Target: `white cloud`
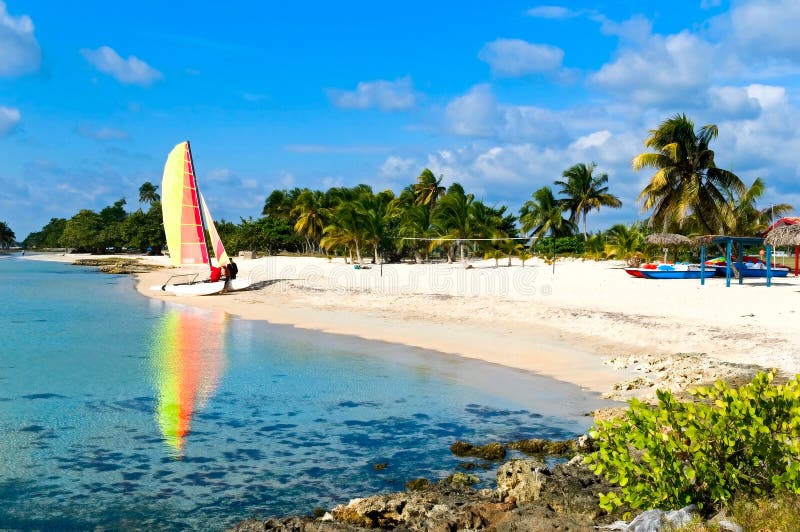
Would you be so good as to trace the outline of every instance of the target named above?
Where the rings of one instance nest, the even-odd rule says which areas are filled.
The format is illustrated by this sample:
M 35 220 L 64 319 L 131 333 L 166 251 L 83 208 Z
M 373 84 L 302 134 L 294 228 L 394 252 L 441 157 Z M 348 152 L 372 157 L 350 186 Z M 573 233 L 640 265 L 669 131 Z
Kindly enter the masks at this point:
M 747 95 L 751 98 L 759 102 L 760 106 L 765 109 L 779 107 L 781 107 L 787 104 L 786 90 L 784 87 L 772 86 L 757 84 L 753 84 L 747 87 Z
M 677 34 L 667 36 L 653 35 L 639 46 L 623 49 L 616 61 L 605 64 L 591 79 L 596 85 L 638 103 L 653 105 L 690 101 L 704 92 L 709 83 L 710 74 L 714 64 L 716 51 L 715 47 L 687 31 L 683 31 Z
M 102 46 L 96 50 L 82 49 L 81 53 L 87 61 L 100 71 L 113 77 L 122 84 L 148 86 L 163 77 L 160 72 L 135 56 L 131 55 L 125 60 L 114 50 L 107 46 Z
M 414 107 L 417 97 L 413 90 L 411 78 L 407 76 L 394 81 L 380 80 L 359 83 L 354 91 L 347 91 L 336 89 L 328 89 L 328 96 L 335 106 L 347 109 L 360 109 L 377 108 L 383 111 L 396 111 L 409 109 Z
M 569 9 L 565 7 L 552 5 L 545 5 L 539 6 L 530 9 L 525 13 L 529 16 L 538 18 L 553 19 L 566 19 L 575 17 L 580 15 L 584 12 Z
M 612 136 L 611 132 L 607 130 L 600 130 L 602 131 L 597 131 L 579 138 L 570 145 L 570 148 L 577 150 L 583 150 L 594 147 L 598 147 L 604 145 Z
M 545 44 L 536 44 L 518 39 L 498 39 L 486 44 L 477 55 L 479 59 L 489 64 L 494 75 L 512 77 L 520 77 L 534 74 L 554 72 L 560 68 L 562 64 L 564 53 L 560 48 Z
M 21 120 L 21 114 L 19 110 L 2 106 L 0 106 L 0 138 L 11 132 Z
M 720 6 L 722 4 L 722 0 L 701 0 L 701 9 L 705 10 Z
M 489 86 L 485 84 L 475 85 L 468 93 L 452 100 L 445 109 L 445 120 L 447 128 L 452 134 L 470 136 L 489 136 L 495 131 L 497 123 L 501 115 L 499 111 L 497 102 Z
M 456 135 L 465 136 L 495 138 L 514 141 L 531 140 L 548 144 L 566 137 L 561 117 L 549 110 L 530 106 L 500 105 L 488 84 L 480 84 L 471 88 L 466 94 L 454 98 L 445 108 L 445 125 L 447 132 Z
M 785 59 L 797 65 L 800 48 L 800 4 L 795 0 L 753 0 L 740 4 L 731 10 L 730 17 L 732 32 L 732 39 L 738 43 L 737 49 L 741 54 L 763 60 L 770 58 Z
M 94 129 L 86 125 L 79 125 L 77 129 L 77 133 L 82 136 L 96 140 L 106 141 L 107 140 L 120 140 L 128 138 L 128 133 L 124 131 L 117 129 L 104 126 L 96 129 Z
M 379 172 L 380 177 L 390 180 L 404 178 L 409 179 L 412 175 L 417 162 L 412 158 L 405 158 L 394 156 L 390 156 L 380 165 Z
M 15 17 L 7 12 L 5 1 L 0 0 L 0 77 L 11 77 L 36 72 L 39 68 L 41 60 L 41 51 L 34 35 L 34 26 L 32 20 L 26 14 Z

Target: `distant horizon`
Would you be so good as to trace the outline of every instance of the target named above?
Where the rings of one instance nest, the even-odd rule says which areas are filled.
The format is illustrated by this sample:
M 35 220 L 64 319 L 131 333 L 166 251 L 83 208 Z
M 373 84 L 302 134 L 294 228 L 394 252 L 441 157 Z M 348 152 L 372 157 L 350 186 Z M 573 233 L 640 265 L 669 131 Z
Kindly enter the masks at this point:
M 609 190 L 623 201 L 623 209 L 602 209 L 588 218 L 591 231 L 644 218 L 635 199 L 653 172 L 633 172 L 629 161 L 643 150 L 648 131 L 676 113 L 686 113 L 698 127 L 715 122 L 721 134 L 712 144 L 718 166 L 735 171 L 748 186 L 759 176 L 768 183 L 761 208 L 777 202 L 800 206 L 799 167 L 794 156 L 800 146 L 798 84 L 800 69 L 800 4 L 787 0 L 698 0 L 665 10 L 631 1 L 547 3 L 511 1 L 498 6 L 449 2 L 409 2 L 400 8 L 361 2 L 338 6 L 320 2 L 274 6 L 250 1 L 231 9 L 204 2 L 168 4 L 152 1 L 124 4 L 112 13 L 96 0 L 55 9 L 45 0 L 0 0 L 0 216 L 21 240 L 54 218 L 68 218 L 82 209 L 99 210 L 124 197 L 129 211 L 136 210 L 139 186 L 147 180 L 159 186 L 166 155 L 179 141 L 191 140 L 199 180 L 216 216 L 230 221 L 259 216 L 265 199 L 273 189 L 309 188 L 321 190 L 364 183 L 398 193 L 427 166 L 448 186 L 457 181 L 489 205 L 506 205 L 514 214 L 536 189 L 550 184 L 575 163 L 597 162 L 597 172 L 609 174 Z

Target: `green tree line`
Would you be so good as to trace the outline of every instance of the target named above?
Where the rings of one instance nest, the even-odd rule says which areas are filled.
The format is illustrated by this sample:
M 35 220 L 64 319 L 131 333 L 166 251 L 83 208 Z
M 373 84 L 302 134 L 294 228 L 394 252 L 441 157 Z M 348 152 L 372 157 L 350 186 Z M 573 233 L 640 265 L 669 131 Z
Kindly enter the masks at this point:
M 416 179 L 397 194 L 390 190 L 375 192 L 368 184 L 331 188 L 325 191 L 302 188 L 275 190 L 265 199 L 261 217 L 217 222 L 218 230 L 230 253 L 246 250 L 268 253 L 288 252 L 343 255 L 353 262 L 410 259 L 420 263 L 435 257 L 448 261 L 463 260 L 469 255 L 498 259 L 516 255 L 524 261 L 532 253 L 569 253 L 594 258 L 630 259 L 653 251 L 644 245 L 644 238 L 650 231 L 673 232 L 687 235 L 712 234 L 754 235 L 766 229 L 773 218 L 793 210 L 787 203 L 760 209 L 756 204 L 766 190 L 764 179 L 756 178 L 748 188 L 735 173 L 718 167 L 710 144 L 719 134 L 715 124 L 696 128 L 687 115 L 673 115 L 658 126 L 643 143 L 648 150 L 631 159 L 634 170 L 654 169 L 654 173 L 638 197 L 645 219 L 632 225 L 618 225 L 592 235 L 587 231 L 587 219 L 592 211 L 623 206 L 619 198 L 610 192 L 608 174 L 598 172 L 596 163 L 578 163 L 568 168 L 550 185 L 536 190 L 516 214 L 501 205 L 488 205 L 456 182 L 445 189 L 442 178 L 425 168 Z M 70 219 L 52 219 L 43 229 L 28 236 L 22 245 L 33 248 L 64 247 L 99 253 L 109 248 L 151 249 L 157 252 L 165 245 L 157 187 L 148 181 L 141 186 L 139 201 L 149 209 L 127 213 L 124 198 L 98 212 L 82 210 Z M 0 245 L 9 246 L 14 235 L 4 222 L 0 227 Z

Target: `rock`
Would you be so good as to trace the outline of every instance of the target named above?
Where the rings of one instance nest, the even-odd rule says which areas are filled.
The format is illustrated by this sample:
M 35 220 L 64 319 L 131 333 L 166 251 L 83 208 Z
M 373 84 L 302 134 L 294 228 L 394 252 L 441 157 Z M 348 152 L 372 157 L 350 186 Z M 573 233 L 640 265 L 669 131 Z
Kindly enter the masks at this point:
M 697 511 L 697 506 L 690 505 L 679 510 L 666 511 L 655 509 L 645 511 L 634 519 L 630 523 L 624 530 L 632 532 L 658 532 L 664 529 L 673 530 L 688 525 Z
M 442 481 L 451 484 L 472 485 L 477 484 L 480 480 L 477 476 L 461 472 L 456 472 L 448 477 Z
M 407 490 L 412 491 L 418 491 L 423 490 L 427 488 L 431 485 L 430 481 L 424 478 L 416 478 L 418 479 L 413 479 L 406 482 L 405 486 Z
M 743 528 L 732 520 L 728 514 L 726 509 L 722 508 L 718 513 L 708 520 L 708 524 L 718 527 L 721 530 L 728 532 L 742 532 Z
M 457 441 L 451 445 L 450 450 L 454 455 L 461 457 L 468 456 L 480 458 L 487 460 L 500 460 L 506 457 L 506 449 L 502 444 L 495 442 L 490 443 L 483 446 L 476 446 L 466 442 Z
M 543 462 L 532 460 L 511 460 L 500 467 L 497 474 L 498 494 L 500 499 L 504 499 L 509 496 L 514 497 L 517 502 L 522 504 L 538 500 L 545 481 L 545 475 L 550 474 Z
M 388 466 L 388 462 L 382 462 L 373 465 L 373 469 L 376 471 L 380 471 L 385 470 Z
M 587 435 L 583 435 L 578 438 L 570 440 L 557 440 L 531 439 L 514 441 L 508 444 L 508 448 L 520 451 L 530 455 L 541 455 L 560 456 L 572 454 L 579 452 L 589 452 L 594 450 L 594 441 Z

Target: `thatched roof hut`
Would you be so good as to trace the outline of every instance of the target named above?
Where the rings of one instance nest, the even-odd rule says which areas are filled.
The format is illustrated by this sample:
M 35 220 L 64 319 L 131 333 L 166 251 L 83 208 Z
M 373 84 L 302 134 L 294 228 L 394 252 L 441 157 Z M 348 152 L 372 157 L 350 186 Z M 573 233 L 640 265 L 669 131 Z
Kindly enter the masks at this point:
M 800 246 L 800 225 L 781 225 L 771 230 L 765 238 L 765 243 L 772 246 Z
M 692 245 L 692 240 L 683 235 L 671 233 L 655 233 L 648 235 L 645 239 L 645 243 L 666 246 L 671 246 Z

